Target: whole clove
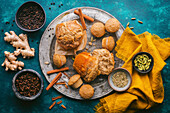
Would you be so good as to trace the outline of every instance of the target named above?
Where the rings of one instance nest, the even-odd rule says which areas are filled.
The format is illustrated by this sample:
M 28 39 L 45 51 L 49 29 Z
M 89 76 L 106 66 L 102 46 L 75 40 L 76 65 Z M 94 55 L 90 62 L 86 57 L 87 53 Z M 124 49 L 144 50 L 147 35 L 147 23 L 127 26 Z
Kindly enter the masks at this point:
M 31 73 L 24 73 L 20 75 L 16 78 L 15 83 L 16 88 L 19 93 L 24 96 L 29 97 L 36 95 L 40 90 L 41 86 L 41 83 L 39 77 Z
M 31 30 L 40 28 L 43 24 L 45 19 L 45 15 L 43 11 L 40 7 L 36 5 L 31 5 L 33 6 L 26 6 L 20 13 L 18 17 L 19 22 L 21 26 L 27 29 L 30 29 Z

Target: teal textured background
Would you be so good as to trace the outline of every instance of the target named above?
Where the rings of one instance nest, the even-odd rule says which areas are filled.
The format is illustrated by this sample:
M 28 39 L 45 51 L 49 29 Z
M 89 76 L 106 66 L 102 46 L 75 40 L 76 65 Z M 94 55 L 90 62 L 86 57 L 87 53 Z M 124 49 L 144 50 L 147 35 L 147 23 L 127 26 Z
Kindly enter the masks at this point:
M 12 52 L 16 50 L 8 43 L 4 41 L 3 37 L 5 32 L 12 30 L 16 32 L 16 34 L 24 33 L 28 34 L 29 39 L 29 43 L 31 47 L 35 48 L 35 57 L 30 59 L 23 59 L 20 55 L 18 59 L 25 63 L 25 69 L 29 69 L 29 68 L 33 69 L 37 71 L 42 75 L 44 82 L 44 86 L 45 88 L 48 84 L 45 78 L 42 73 L 39 65 L 38 52 L 40 39 L 45 29 L 50 22 L 57 16 L 61 13 L 72 8 L 80 7 L 85 6 L 96 7 L 104 10 L 110 13 L 114 16 L 121 22 L 124 27 L 126 27 L 127 22 L 130 22 L 130 26 L 135 28 L 133 31 L 137 34 L 143 33 L 143 32 L 147 31 L 153 34 L 157 34 L 162 38 L 169 37 L 170 35 L 170 1 L 168 0 L 116 0 L 56 0 L 36 0 L 36 2 L 40 3 L 43 7 L 46 13 L 46 23 L 44 27 L 40 30 L 38 32 L 30 33 L 25 32 L 19 29 L 13 21 L 15 17 L 15 14 L 20 5 L 21 5 L 28 0 L 1 0 L 0 13 L 0 63 L 3 63 L 4 59 L 4 50 Z M 16 113 L 33 112 L 43 112 L 72 113 L 89 113 L 94 112 L 93 109 L 95 105 L 99 102 L 99 100 L 85 101 L 81 101 L 75 100 L 65 97 L 62 98 L 63 104 L 67 107 L 67 111 L 58 105 L 55 105 L 52 110 L 48 110 L 48 108 L 52 103 L 51 98 L 60 95 L 57 91 L 52 88 L 48 91 L 48 93 L 44 90 L 42 94 L 39 98 L 34 101 L 30 102 L 25 102 L 20 100 L 16 98 L 12 90 L 12 79 L 16 72 L 12 72 L 10 71 L 6 72 L 3 67 L 0 67 L 0 112 L 3 113 L 18 112 Z M 170 112 L 170 96 L 169 98 L 170 92 L 170 58 L 166 60 L 166 64 L 167 63 L 162 72 L 163 79 L 165 92 L 165 98 L 162 104 L 148 110 L 141 111 L 141 112 L 166 113 Z M 136 21 L 131 20 L 132 16 L 144 22 L 140 24 Z M 55 5 L 51 5 L 51 2 L 55 2 Z M 10 24 L 4 24 L 9 20 Z M 58 5 L 63 4 L 59 9 Z M 4 32 L 1 31 L 3 28 Z M 51 7 L 51 10 L 48 8 Z

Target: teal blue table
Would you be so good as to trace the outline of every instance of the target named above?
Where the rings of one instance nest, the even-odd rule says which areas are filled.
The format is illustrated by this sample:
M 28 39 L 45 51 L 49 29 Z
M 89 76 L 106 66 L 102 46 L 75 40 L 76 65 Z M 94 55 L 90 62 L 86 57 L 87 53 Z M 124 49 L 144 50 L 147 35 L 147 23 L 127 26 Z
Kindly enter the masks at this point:
M 47 16 L 47 20 L 45 26 L 40 30 L 36 32 L 32 33 L 28 33 L 23 31 L 19 29 L 13 20 L 14 20 L 16 11 L 20 5 L 28 0 L 1 0 L 0 13 L 0 63 L 4 62 L 4 50 L 12 52 L 16 50 L 8 43 L 3 40 L 4 32 L 14 30 L 17 34 L 24 33 L 28 34 L 30 46 L 35 48 L 35 57 L 31 59 L 23 59 L 20 55 L 18 59 L 25 63 L 25 69 L 29 69 L 29 68 L 33 69 L 37 71 L 42 75 L 44 82 L 44 87 L 47 87 L 48 83 L 42 73 L 40 68 L 38 56 L 39 52 L 39 45 L 40 39 L 45 29 L 50 22 L 57 16 L 61 13 L 72 8 L 85 6 L 96 7 L 104 10 L 110 13 L 116 17 L 122 24 L 125 27 L 128 22 L 130 22 L 130 26 L 135 28 L 133 31 L 137 34 L 143 33 L 143 32 L 147 31 L 153 34 L 156 34 L 163 38 L 170 36 L 170 20 L 169 22 L 170 16 L 170 1 L 168 0 L 116 0 L 56 0 L 35 0 L 42 5 L 45 10 Z M 39 98 L 34 101 L 30 102 L 25 102 L 20 100 L 16 98 L 12 90 L 12 79 L 16 72 L 12 72 L 10 71 L 6 72 L 3 67 L 0 67 L 0 113 L 14 113 L 12 112 L 20 113 L 33 112 L 37 113 L 38 112 L 42 113 L 43 112 L 72 113 L 89 113 L 94 112 L 93 109 L 95 105 L 99 102 L 99 100 L 83 101 L 74 100 L 67 97 L 62 97 L 63 104 L 67 107 L 67 111 L 61 107 L 57 105 L 51 110 L 47 109 L 52 103 L 51 98 L 60 95 L 57 91 L 52 88 L 50 90 L 48 93 L 44 90 L 42 94 Z M 165 96 L 163 103 L 151 109 L 142 111 L 140 112 L 166 113 L 170 112 L 170 58 L 166 60 L 166 64 L 167 63 L 162 72 L 163 82 L 164 82 Z M 132 16 L 144 22 L 140 24 L 136 21 L 131 20 Z M 9 20 L 10 24 L 4 24 Z M 55 2 L 55 5 L 51 5 L 52 2 Z M 59 7 L 62 3 L 64 6 Z M 49 6 L 51 9 L 50 11 Z

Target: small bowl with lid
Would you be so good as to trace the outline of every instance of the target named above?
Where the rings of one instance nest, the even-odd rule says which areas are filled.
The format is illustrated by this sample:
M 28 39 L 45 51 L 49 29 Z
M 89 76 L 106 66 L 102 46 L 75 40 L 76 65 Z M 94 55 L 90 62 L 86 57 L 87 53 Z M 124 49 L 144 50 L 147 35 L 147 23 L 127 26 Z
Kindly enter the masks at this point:
M 108 82 L 111 87 L 112 88 L 116 91 L 121 92 L 126 91 L 130 86 L 132 82 L 132 78 L 128 70 L 124 68 L 115 68 L 112 73 L 108 76 Z

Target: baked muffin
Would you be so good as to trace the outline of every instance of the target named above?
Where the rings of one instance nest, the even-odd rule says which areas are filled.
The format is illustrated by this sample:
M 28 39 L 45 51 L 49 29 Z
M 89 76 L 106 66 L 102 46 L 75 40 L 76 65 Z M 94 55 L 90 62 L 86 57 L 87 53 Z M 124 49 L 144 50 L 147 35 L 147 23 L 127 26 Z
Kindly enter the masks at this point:
M 112 18 L 106 21 L 108 22 L 105 23 L 105 27 L 107 31 L 112 33 L 118 31 L 120 27 L 120 23 L 116 18 Z
M 83 53 L 78 54 L 75 58 L 73 65 L 73 67 L 81 76 L 86 82 L 90 82 L 94 80 L 97 76 L 98 74 L 99 76 L 100 72 L 98 69 L 98 60 L 97 58 L 92 56 L 91 54 L 86 52 L 81 52 Z
M 81 85 L 79 92 L 80 96 L 85 99 L 90 99 L 94 94 L 94 89 L 91 85 L 87 84 L 86 84 L 82 86 Z
M 54 63 L 57 67 L 58 68 L 62 67 L 66 62 L 66 57 L 63 55 L 54 54 L 53 57 L 53 61 Z
M 63 48 L 66 50 L 73 49 L 77 48 L 80 44 L 83 36 L 83 29 L 81 25 L 79 24 L 77 20 L 71 20 L 73 21 L 68 21 L 57 25 L 56 28 L 56 32 L 55 32 L 58 44 Z
M 115 45 L 115 42 L 113 37 L 111 36 L 107 37 L 106 37 L 102 39 L 102 48 L 106 49 L 110 51 L 112 51 Z
M 75 74 L 77 75 L 73 75 L 69 80 L 68 85 L 76 89 L 76 88 L 80 87 L 83 83 L 82 79 L 81 79 L 79 74 Z
M 101 73 L 101 74 L 105 75 L 109 75 L 112 71 L 114 68 L 114 57 L 112 53 L 111 53 L 106 49 L 95 49 L 92 53 L 93 56 L 95 57 L 99 60 L 98 63 L 98 68 Z
M 93 36 L 94 35 L 96 37 L 102 37 L 105 33 L 105 28 L 104 24 L 100 22 L 97 22 L 93 24 L 91 28 L 91 32 Z

